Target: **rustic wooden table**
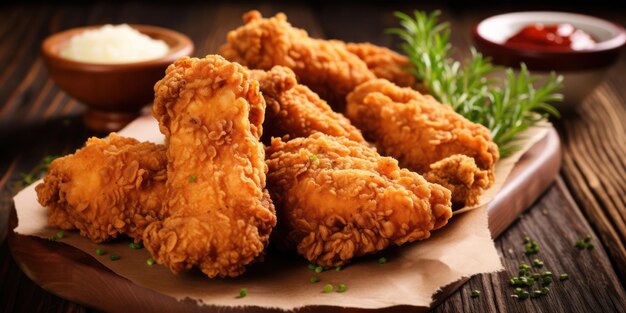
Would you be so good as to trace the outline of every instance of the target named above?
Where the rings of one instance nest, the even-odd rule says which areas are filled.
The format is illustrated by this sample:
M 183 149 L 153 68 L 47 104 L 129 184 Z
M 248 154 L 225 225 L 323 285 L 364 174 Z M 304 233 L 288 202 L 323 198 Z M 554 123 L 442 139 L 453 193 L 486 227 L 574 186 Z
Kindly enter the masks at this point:
M 470 40 L 470 29 L 475 22 L 490 15 L 506 11 L 534 9 L 550 9 L 576 11 L 574 7 L 556 7 L 545 4 L 522 7 L 459 8 L 449 4 L 426 5 L 413 1 L 385 3 L 340 3 L 336 2 L 265 4 L 243 3 L 229 4 L 189 3 L 105 3 L 53 5 L 44 4 L 16 5 L 0 5 L 0 173 L 0 307 L 8 312 L 38 312 L 42 311 L 79 312 L 92 310 L 52 295 L 33 283 L 19 268 L 11 256 L 6 241 L 8 212 L 12 206 L 12 196 L 20 189 L 21 173 L 29 173 L 46 155 L 63 155 L 72 152 L 94 134 L 82 126 L 80 114 L 84 108 L 57 88 L 48 76 L 39 54 L 39 46 L 43 38 L 58 31 L 83 25 L 122 22 L 159 25 L 186 33 L 195 41 L 197 56 L 215 52 L 224 41 L 226 32 L 240 24 L 240 16 L 247 10 L 257 8 L 266 16 L 284 10 L 294 25 L 307 29 L 312 36 L 354 41 L 367 41 L 391 47 L 395 44 L 390 36 L 383 33 L 384 28 L 397 25 L 391 12 L 398 9 L 409 13 L 412 9 L 443 10 L 443 19 L 450 22 L 453 30 L 452 40 L 460 55 L 466 53 Z M 505 272 L 475 276 L 433 310 L 439 312 L 626 312 L 626 205 L 626 87 L 626 52 L 610 71 L 605 81 L 586 99 L 578 112 L 555 121 L 563 142 L 563 166 L 558 179 L 533 206 L 495 242 L 506 268 Z M 567 283 L 554 288 L 548 296 L 540 299 L 520 301 L 510 297 L 509 277 L 517 275 L 517 265 L 523 260 L 528 261 L 521 248 L 523 235 L 529 235 L 539 243 L 541 250 L 539 256 L 553 271 L 569 273 L 571 278 Z M 585 13 L 626 24 L 625 11 L 607 8 L 586 9 Z M 574 248 L 574 242 L 588 234 L 593 237 L 596 249 L 580 251 Z M 479 289 L 483 294 L 475 300 L 469 297 L 472 289 Z

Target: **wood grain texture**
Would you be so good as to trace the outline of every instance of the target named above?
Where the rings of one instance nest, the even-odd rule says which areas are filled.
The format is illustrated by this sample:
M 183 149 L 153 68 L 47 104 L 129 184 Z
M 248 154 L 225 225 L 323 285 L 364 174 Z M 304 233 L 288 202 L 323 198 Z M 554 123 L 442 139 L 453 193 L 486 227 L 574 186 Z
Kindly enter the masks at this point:
M 451 23 L 453 31 L 451 40 L 460 57 L 467 55 L 471 25 L 486 16 L 513 10 L 543 9 L 577 11 L 602 17 L 625 24 L 626 18 L 622 11 L 608 7 L 600 8 L 551 5 L 547 3 L 529 5 L 524 2 L 503 4 L 499 6 L 471 3 L 456 3 L 452 7 L 446 2 L 368 2 L 262 3 L 242 2 L 230 3 L 130 2 L 124 3 L 98 1 L 91 3 L 4 5 L 0 7 L 0 144 L 0 181 L 4 183 L 0 191 L 0 242 L 5 238 L 7 216 L 20 172 L 29 172 L 45 155 L 70 153 L 93 134 L 83 127 L 79 115 L 83 108 L 57 88 L 47 75 L 45 68 L 37 65 L 39 43 L 49 34 L 68 28 L 99 23 L 144 23 L 171 28 L 189 35 L 197 47 L 196 56 L 215 53 L 224 40 L 226 31 L 241 23 L 240 14 L 255 7 L 267 16 L 279 10 L 285 11 L 296 25 L 306 28 L 314 35 L 353 41 L 368 41 L 391 47 L 398 43 L 381 30 L 397 24 L 391 13 L 398 9 L 408 13 L 413 9 L 442 9 L 442 19 Z M 624 290 L 615 277 L 626 277 L 626 254 L 624 250 L 624 165 L 624 116 L 626 109 L 626 52 L 610 72 L 608 78 L 586 101 L 578 116 L 574 118 L 568 117 L 556 122 L 563 139 L 563 180 L 538 200 L 526 214 L 496 242 L 508 270 L 512 274 L 521 258 L 508 252 L 520 248 L 519 237 L 527 233 L 541 244 L 540 257 L 553 269 L 570 271 L 572 285 L 566 290 L 554 287 L 549 297 L 534 301 L 516 302 L 509 298 L 507 282 L 508 274 L 478 275 L 434 310 L 444 312 L 624 312 Z M 0 310 L 20 312 L 88 312 L 93 311 L 53 295 L 33 283 L 20 271 L 3 243 L 0 250 Z M 571 247 L 573 239 L 589 232 L 595 235 L 598 249 L 579 256 Z M 474 300 L 468 296 L 472 289 L 482 290 L 482 296 Z M 584 274 L 579 282 L 573 275 L 576 271 Z M 566 201 L 570 192 L 575 201 Z

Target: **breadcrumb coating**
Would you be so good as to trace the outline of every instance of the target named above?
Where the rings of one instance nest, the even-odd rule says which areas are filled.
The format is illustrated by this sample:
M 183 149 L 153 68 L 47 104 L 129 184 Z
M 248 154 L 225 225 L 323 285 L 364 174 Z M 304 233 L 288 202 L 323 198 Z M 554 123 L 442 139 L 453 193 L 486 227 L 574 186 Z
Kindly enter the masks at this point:
M 339 113 L 334 112 L 329 105 L 314 92 L 304 85 L 298 84 L 295 74 L 291 69 L 281 66 L 275 66 L 270 71 L 256 70 L 251 71 L 252 77 L 259 81 L 261 90 L 267 105 L 266 113 L 264 141 L 269 143 L 271 137 L 282 137 L 287 135 L 291 138 L 306 137 L 316 132 L 320 132 L 333 136 L 342 136 L 358 142 L 365 142 L 360 131 L 350 123 L 346 117 Z
M 297 76 L 298 80 L 331 104 L 336 111 L 342 112 L 345 105 L 345 96 L 359 84 L 375 78 L 374 74 L 368 69 L 367 64 L 346 49 L 344 45 L 337 42 L 311 38 L 306 31 L 294 27 L 288 22 L 285 13 L 279 13 L 275 16 L 270 18 L 263 18 L 258 11 L 249 11 L 243 17 L 244 25 L 228 33 L 227 38 L 227 43 L 220 49 L 220 53 L 227 59 L 255 69 L 269 70 L 276 65 L 286 66 L 292 69 Z
M 174 272 L 196 266 L 209 277 L 237 276 L 244 272 L 246 265 L 261 257 L 268 242 L 270 233 L 276 222 L 274 209 L 265 186 L 266 165 L 264 161 L 264 151 L 259 139 L 262 133 L 265 103 L 259 90 L 258 82 L 250 77 L 249 72 L 239 64 L 229 62 L 217 55 L 210 55 L 202 59 L 183 57 L 168 67 L 165 77 L 155 85 L 154 117 L 159 121 L 161 131 L 166 135 L 167 149 L 167 200 L 164 204 L 164 220 L 150 224 L 144 234 L 144 243 L 157 262 L 166 265 Z
M 78 229 L 82 235 L 98 243 L 114 238 L 121 234 L 134 238 L 135 242 L 140 242 L 145 226 L 158 219 L 165 193 L 166 167 L 165 146 L 148 143 L 141 143 L 134 139 L 121 137 L 112 132 L 107 139 L 90 138 L 84 147 L 70 155 L 56 159 L 51 164 L 43 182 L 36 187 L 39 203 L 49 210 L 49 225 L 63 230 Z
M 361 129 L 366 139 L 375 142 L 376 146 L 382 154 L 396 158 L 402 166 L 424 175 L 429 181 L 444 185 L 453 191 L 451 200 L 456 207 L 477 204 L 484 189 L 490 188 L 494 181 L 494 166 L 499 157 L 498 146 L 491 140 L 489 129 L 479 124 L 473 123 L 453 111 L 451 107 L 440 103 L 430 96 L 421 94 L 410 88 L 402 88 L 384 79 L 379 79 L 360 84 L 347 98 L 348 104 L 346 114 L 353 123 Z
M 334 137 L 318 133 L 306 138 L 299 138 L 286 142 L 278 138 L 273 138 L 271 146 L 267 148 L 268 184 L 277 207 L 280 222 L 278 232 L 287 246 L 296 248 L 297 252 L 313 263 L 323 266 L 341 266 L 355 257 L 380 251 L 392 244 L 398 245 L 428 238 L 431 231 L 445 225 L 451 216 L 450 191 L 442 186 L 429 183 L 420 175 L 405 169 L 399 168 L 396 159 L 381 156 L 373 149 L 343 137 Z

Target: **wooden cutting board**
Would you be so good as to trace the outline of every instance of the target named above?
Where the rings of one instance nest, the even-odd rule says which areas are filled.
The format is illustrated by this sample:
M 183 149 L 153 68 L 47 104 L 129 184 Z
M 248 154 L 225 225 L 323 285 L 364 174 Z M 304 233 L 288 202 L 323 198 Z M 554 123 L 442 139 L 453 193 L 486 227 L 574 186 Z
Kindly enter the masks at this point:
M 121 312 L 149 312 L 153 311 L 164 312 L 242 312 L 274 312 L 275 310 L 253 307 L 245 310 L 198 306 L 192 301 L 181 302 L 152 290 L 138 286 L 111 271 L 90 256 L 79 250 L 67 245 L 53 244 L 46 240 L 30 236 L 18 235 L 10 231 L 8 241 L 13 257 L 28 277 L 48 291 L 59 296 L 92 308 L 104 311 Z M 554 180 L 559 171 L 561 158 L 560 140 L 555 130 L 551 129 L 545 137 L 531 148 L 517 163 L 501 190 L 488 206 L 489 220 L 489 227 L 494 238 L 501 234 L 527 208 L 541 195 Z M 296 311 L 299 312 L 359 312 L 368 310 L 322 306 L 307 306 Z M 466 282 L 469 278 L 449 285 L 435 296 L 434 307 Z M 407 306 L 397 306 L 376 311 L 387 312 L 427 311 L 429 309 Z M 13 211 L 11 230 L 18 224 Z

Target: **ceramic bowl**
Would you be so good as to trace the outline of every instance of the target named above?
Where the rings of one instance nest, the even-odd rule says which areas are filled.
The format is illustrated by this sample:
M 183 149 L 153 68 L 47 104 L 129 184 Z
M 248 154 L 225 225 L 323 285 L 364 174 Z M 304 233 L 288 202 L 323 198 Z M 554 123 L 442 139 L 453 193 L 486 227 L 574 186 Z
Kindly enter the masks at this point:
M 503 14 L 490 17 L 478 23 L 474 28 L 473 36 L 476 47 L 480 52 L 492 58 L 493 63 L 519 69 L 520 63 L 525 63 L 533 74 L 546 77 L 552 70 L 564 76 L 564 88 L 560 91 L 564 96 L 564 102 L 555 104 L 560 111 L 572 111 L 602 80 L 609 67 L 619 58 L 620 52 L 626 41 L 626 32 L 622 26 L 594 17 L 579 14 L 560 12 L 547 12 L 520 12 Z M 584 50 L 550 51 L 511 47 L 505 45 L 506 40 L 517 33 L 526 25 L 540 23 L 548 25 L 567 23 L 590 34 L 597 42 L 592 48 Z
M 101 27 L 101 25 L 70 29 L 53 35 L 44 40 L 41 47 L 41 54 L 51 77 L 59 87 L 69 95 L 83 103 L 87 108 L 84 114 L 85 123 L 91 129 L 102 132 L 117 131 L 139 115 L 142 108 L 152 102 L 154 96 L 153 85 L 163 77 L 166 67 L 180 57 L 191 55 L 194 49 L 193 42 L 186 36 L 180 33 L 159 27 L 142 25 L 129 25 L 134 29 L 155 39 L 160 39 L 166 42 L 170 48 L 167 55 L 154 60 L 119 64 L 107 64 L 89 63 L 71 60 L 60 56 L 60 51 L 68 44 L 71 37 L 87 30 Z

